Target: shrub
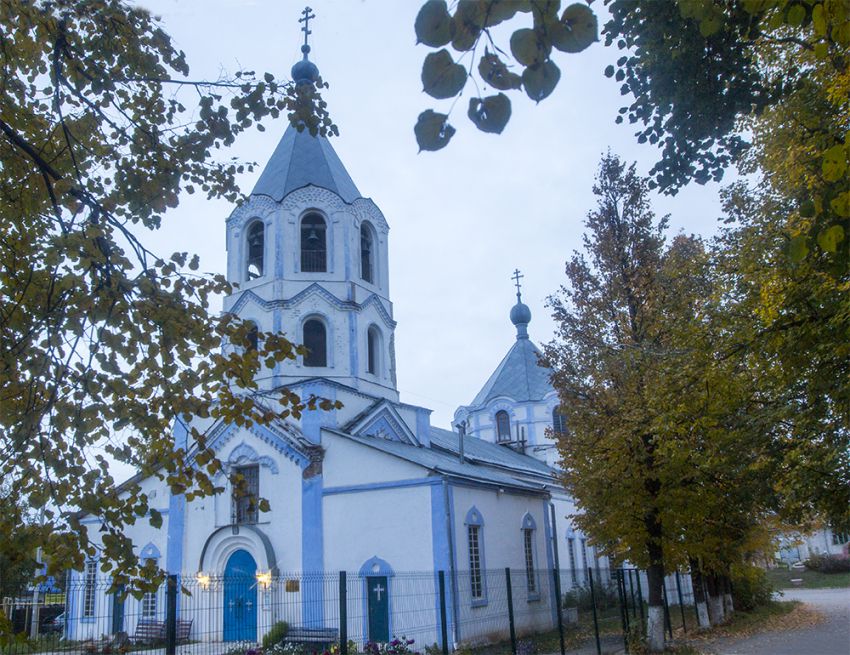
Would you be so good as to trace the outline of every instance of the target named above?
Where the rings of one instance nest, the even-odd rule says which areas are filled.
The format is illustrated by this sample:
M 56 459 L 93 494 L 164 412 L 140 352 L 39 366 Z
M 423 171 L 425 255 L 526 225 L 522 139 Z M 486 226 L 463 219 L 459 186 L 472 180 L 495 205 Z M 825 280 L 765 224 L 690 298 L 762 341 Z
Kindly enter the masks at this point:
M 751 611 L 757 607 L 771 603 L 774 587 L 768 578 L 765 570 L 759 567 L 750 565 L 743 565 L 739 567 L 733 567 L 731 577 L 733 602 L 736 610 Z
M 850 558 L 839 555 L 821 554 L 816 554 L 811 556 L 805 562 L 806 568 L 826 574 L 850 572 Z
M 610 584 L 606 584 L 599 585 L 594 588 L 594 593 L 597 609 L 601 611 L 613 608 L 619 607 L 619 598 L 616 583 L 612 581 Z M 567 608 L 575 607 L 582 611 L 588 611 L 592 609 L 593 604 L 589 587 L 575 587 L 563 596 L 563 600 L 562 607 Z
M 287 622 L 283 621 L 275 622 L 263 638 L 262 645 L 265 650 L 283 641 L 288 632 L 289 626 Z

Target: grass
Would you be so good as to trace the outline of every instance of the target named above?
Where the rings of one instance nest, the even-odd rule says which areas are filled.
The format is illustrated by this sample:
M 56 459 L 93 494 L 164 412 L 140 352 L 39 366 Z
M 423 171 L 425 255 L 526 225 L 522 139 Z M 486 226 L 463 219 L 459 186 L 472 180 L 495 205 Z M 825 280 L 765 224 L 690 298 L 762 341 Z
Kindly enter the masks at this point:
M 827 574 L 806 569 L 799 569 L 789 570 L 785 568 L 769 569 L 766 576 L 777 590 L 797 588 L 810 589 L 839 588 L 850 587 L 850 572 L 834 573 Z M 791 583 L 791 579 L 802 579 L 802 584 L 796 585 Z

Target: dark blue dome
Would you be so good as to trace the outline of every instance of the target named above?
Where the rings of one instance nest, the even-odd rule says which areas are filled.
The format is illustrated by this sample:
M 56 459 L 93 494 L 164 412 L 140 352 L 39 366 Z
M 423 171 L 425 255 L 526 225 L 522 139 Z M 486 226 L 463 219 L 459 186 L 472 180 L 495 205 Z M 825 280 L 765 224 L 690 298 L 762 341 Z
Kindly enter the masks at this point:
M 303 45 L 301 49 L 304 54 L 304 58 L 293 66 L 291 70 L 291 75 L 293 80 L 296 84 L 305 82 L 314 83 L 319 79 L 319 71 L 316 65 L 307 58 L 310 48 L 308 45 Z

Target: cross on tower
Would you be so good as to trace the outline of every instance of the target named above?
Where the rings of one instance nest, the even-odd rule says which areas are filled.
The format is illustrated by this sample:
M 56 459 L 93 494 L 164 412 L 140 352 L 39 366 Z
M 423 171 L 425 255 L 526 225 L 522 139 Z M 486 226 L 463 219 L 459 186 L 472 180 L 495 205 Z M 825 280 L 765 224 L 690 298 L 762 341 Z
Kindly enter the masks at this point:
M 520 273 L 519 269 L 515 269 L 514 273 L 511 279 L 515 280 L 515 285 L 517 288 L 517 297 L 519 298 L 521 294 L 521 285 L 520 280 L 525 276 Z
M 299 19 L 299 23 L 304 23 L 304 26 L 301 28 L 304 33 L 304 45 L 308 47 L 308 36 L 312 33 L 309 29 L 309 20 L 314 19 L 316 15 L 311 13 L 313 10 L 308 6 L 301 12 L 303 17 Z

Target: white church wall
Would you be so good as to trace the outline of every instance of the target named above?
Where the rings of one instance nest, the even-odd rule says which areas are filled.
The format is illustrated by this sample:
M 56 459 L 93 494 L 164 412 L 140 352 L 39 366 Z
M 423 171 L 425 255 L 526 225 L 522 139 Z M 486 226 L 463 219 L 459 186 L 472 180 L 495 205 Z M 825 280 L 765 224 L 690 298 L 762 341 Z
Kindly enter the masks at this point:
M 453 489 L 457 568 L 459 572 L 458 581 L 458 623 L 459 640 L 464 643 L 476 643 L 504 637 L 508 632 L 503 620 L 506 604 L 506 584 L 504 568 L 512 568 L 512 588 L 517 630 L 521 633 L 551 628 L 552 622 L 551 578 L 542 572 L 550 567 L 548 558 L 545 510 L 547 506 L 546 499 L 536 496 L 497 491 L 493 489 L 454 485 Z M 484 598 L 476 601 L 472 597 L 469 576 L 469 551 L 467 517 L 474 507 L 482 523 L 479 534 L 484 592 Z M 533 585 L 534 591 L 529 590 L 524 552 L 523 517 L 530 515 L 535 527 L 533 537 L 535 578 Z
M 427 470 L 422 467 L 337 435 L 324 430 L 323 441 L 326 451 L 323 467 L 325 488 L 352 485 L 366 485 L 375 483 L 422 478 L 427 475 Z

